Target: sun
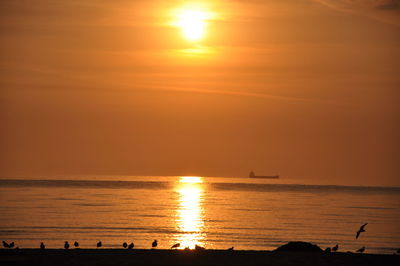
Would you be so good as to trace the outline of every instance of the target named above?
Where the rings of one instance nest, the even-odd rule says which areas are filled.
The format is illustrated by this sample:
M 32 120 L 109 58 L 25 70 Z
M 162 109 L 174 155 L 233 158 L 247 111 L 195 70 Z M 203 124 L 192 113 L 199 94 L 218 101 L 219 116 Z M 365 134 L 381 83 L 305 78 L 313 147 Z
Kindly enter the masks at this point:
M 185 39 L 189 41 L 195 42 L 199 41 L 204 38 L 207 25 L 210 18 L 212 14 L 203 8 L 189 7 L 183 7 L 176 11 L 174 25 L 180 28 Z
M 180 15 L 178 21 L 178 26 L 180 27 L 185 38 L 191 41 L 197 41 L 201 39 L 204 35 L 205 28 L 206 24 L 206 14 L 203 12 L 195 10 L 183 10 Z

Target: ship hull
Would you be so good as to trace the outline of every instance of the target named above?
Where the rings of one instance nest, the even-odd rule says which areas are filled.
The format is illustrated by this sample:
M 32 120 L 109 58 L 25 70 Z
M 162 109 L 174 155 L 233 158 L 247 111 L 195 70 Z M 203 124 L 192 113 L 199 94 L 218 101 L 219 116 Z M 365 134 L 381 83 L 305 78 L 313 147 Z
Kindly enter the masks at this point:
M 250 176 L 250 178 L 255 178 L 270 179 L 279 179 L 279 176 Z

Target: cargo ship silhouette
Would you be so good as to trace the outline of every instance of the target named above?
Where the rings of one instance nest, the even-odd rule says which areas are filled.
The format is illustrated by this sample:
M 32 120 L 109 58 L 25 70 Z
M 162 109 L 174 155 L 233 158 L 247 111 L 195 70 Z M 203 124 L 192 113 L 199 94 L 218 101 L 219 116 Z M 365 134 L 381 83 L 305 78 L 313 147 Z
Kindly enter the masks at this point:
M 265 176 L 259 176 L 254 173 L 254 171 L 251 171 L 249 175 L 250 178 L 258 178 L 273 179 L 278 179 L 279 177 L 279 175 Z

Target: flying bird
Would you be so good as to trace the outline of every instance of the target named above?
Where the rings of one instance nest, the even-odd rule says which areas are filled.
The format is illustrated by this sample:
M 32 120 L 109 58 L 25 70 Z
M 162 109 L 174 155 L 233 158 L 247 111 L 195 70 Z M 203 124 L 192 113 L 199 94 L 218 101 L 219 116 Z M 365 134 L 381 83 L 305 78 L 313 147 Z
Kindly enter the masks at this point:
M 135 243 L 131 242 L 128 247 L 128 249 L 133 249 L 134 248 L 134 244 Z
M 12 242 L 9 244 L 9 248 L 14 248 L 14 242 Z
M 43 242 L 41 242 L 40 247 L 41 250 L 44 250 L 45 248 L 45 246 Z
M 79 246 L 79 244 L 76 240 L 74 243 L 75 248 L 78 248 Z
M 102 242 L 100 240 L 97 244 L 97 248 L 101 247 L 102 246 Z
M 9 244 L 5 241 L 2 241 L 4 248 L 9 248 Z
M 339 247 L 337 243 L 332 249 L 332 251 L 336 252 L 337 250 L 338 252 Z
M 363 247 L 357 250 L 356 252 L 363 253 L 365 250 L 365 246 L 363 246 Z
M 128 245 L 125 241 L 122 246 L 124 247 L 122 248 L 127 248 Z
M 153 248 L 157 247 L 158 243 L 157 240 L 155 240 L 152 242 L 152 246 Z
M 366 223 L 362 225 L 359 229 L 356 234 L 356 239 L 358 239 L 358 238 L 362 232 L 365 232 L 365 226 L 369 223 Z
M 172 246 L 171 245 L 171 249 L 178 248 L 180 245 L 180 243 L 177 243 Z
M 70 245 L 69 245 L 68 241 L 65 241 L 64 247 L 65 249 L 69 249 Z

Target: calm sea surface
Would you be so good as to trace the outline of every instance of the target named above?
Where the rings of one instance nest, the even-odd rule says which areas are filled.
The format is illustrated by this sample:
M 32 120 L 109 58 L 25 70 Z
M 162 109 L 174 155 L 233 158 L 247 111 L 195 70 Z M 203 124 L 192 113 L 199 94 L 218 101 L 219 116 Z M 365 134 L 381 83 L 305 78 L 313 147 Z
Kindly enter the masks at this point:
M 163 177 L 141 177 L 119 178 L 115 177 L 108 180 L 97 178 L 74 180 L 12 180 L 0 179 L 0 240 L 13 241 L 21 248 L 37 248 L 42 241 L 50 248 L 62 248 L 65 240 L 72 242 L 77 240 L 82 248 L 95 248 L 95 242 L 102 240 L 104 248 L 120 248 L 123 242 L 134 242 L 136 248 L 150 248 L 152 240 L 157 239 L 159 243 L 159 248 L 167 248 L 176 243 L 181 243 L 181 248 L 188 247 L 193 248 L 196 243 L 207 248 L 224 249 L 233 246 L 237 249 L 254 250 L 272 250 L 284 243 L 295 240 L 307 241 L 317 244 L 323 248 L 339 244 L 341 251 L 353 251 L 365 245 L 368 253 L 392 253 L 400 247 L 400 188 L 331 186 L 280 184 L 272 180 L 241 178 Z M 356 241 L 355 234 L 360 225 L 367 222 L 366 231 Z

